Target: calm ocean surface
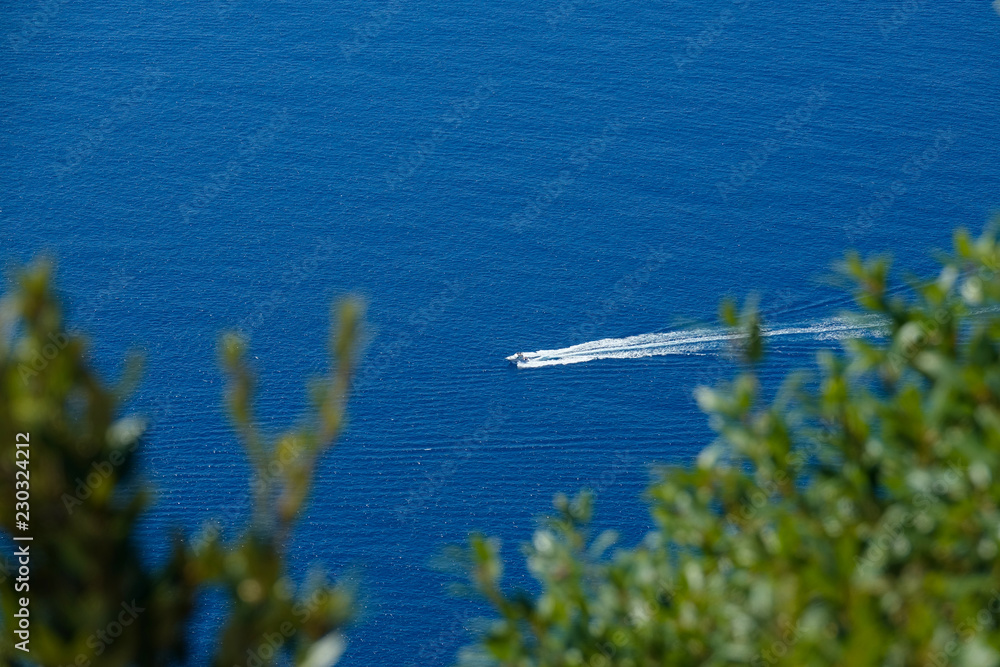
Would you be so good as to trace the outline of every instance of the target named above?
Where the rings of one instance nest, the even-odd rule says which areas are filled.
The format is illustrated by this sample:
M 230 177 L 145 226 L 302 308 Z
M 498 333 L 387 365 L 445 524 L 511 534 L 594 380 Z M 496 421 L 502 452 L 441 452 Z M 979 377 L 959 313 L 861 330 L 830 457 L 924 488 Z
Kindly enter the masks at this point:
M 719 297 L 757 291 L 772 326 L 803 325 L 810 332 L 773 339 L 769 378 L 810 363 L 815 349 L 837 345 L 832 319 L 850 300 L 821 281 L 846 246 L 893 253 L 898 267 L 926 273 L 958 224 L 978 230 L 1000 203 L 1000 16 L 984 0 L 811 3 L 735 0 L 596 3 L 586 0 L 498 3 L 159 1 L 121 3 L 48 0 L 0 9 L 0 261 L 9 266 L 45 251 L 54 255 L 74 326 L 93 334 L 95 361 L 112 376 L 129 348 L 145 350 L 149 369 L 134 407 L 156 420 L 144 455 L 145 475 L 160 494 L 141 537 L 159 549 L 170 526 L 192 533 L 214 518 L 235 531 L 243 522 L 249 469 L 222 410 L 216 344 L 221 330 L 246 330 L 261 379 L 260 418 L 276 431 L 294 422 L 305 406 L 303 380 L 323 366 L 329 302 L 352 291 L 368 299 L 371 338 L 346 434 L 322 463 L 312 502 L 289 550 L 300 573 L 318 564 L 334 575 L 358 577 L 362 614 L 350 631 L 346 666 L 447 664 L 468 637 L 462 622 L 480 608 L 449 596 L 430 560 L 443 546 L 479 529 L 503 537 L 511 584 L 524 580 L 518 549 L 555 493 L 597 488 L 598 526 L 623 526 L 622 543 L 634 543 L 651 526 L 640 496 L 654 461 L 687 465 L 713 435 L 690 397 L 694 386 L 731 375 L 733 368 L 713 348 L 692 344 L 616 345 L 615 358 L 544 366 L 514 370 L 505 355 L 713 324 Z M 224 608 L 211 595 L 201 600 L 192 664 L 203 664 Z

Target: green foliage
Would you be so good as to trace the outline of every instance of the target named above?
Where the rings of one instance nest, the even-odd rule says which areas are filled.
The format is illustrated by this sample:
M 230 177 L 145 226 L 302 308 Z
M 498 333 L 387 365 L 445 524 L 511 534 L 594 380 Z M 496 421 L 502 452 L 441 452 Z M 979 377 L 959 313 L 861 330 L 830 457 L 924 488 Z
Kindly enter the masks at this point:
M 472 582 L 499 615 L 480 643 L 463 651 L 462 664 L 519 666 L 788 665 L 1000 665 L 1000 561 L 1000 486 L 993 477 L 1000 458 L 1000 245 L 991 232 L 975 240 L 960 231 L 938 277 L 905 297 L 888 290 L 889 262 L 848 256 L 841 269 L 854 285 L 860 310 L 885 322 L 884 336 L 848 342 L 841 353 L 821 353 L 817 377 L 790 376 L 772 403 L 765 401 L 751 363 L 731 384 L 697 390 L 696 398 L 720 436 L 690 468 L 666 468 L 647 492 L 656 529 L 640 545 L 606 554 L 612 535 L 589 535 L 590 496 L 556 500 L 557 514 L 547 519 L 526 548 L 528 568 L 541 587 L 538 595 L 504 591 L 498 542 L 477 535 L 471 540 Z M 756 314 L 726 305 L 723 317 L 750 328 L 741 339 L 748 362 L 756 360 L 761 342 Z
M 230 379 L 228 407 L 255 469 L 253 516 L 244 534 L 227 544 L 211 529 L 192 545 L 175 536 L 168 560 L 153 571 L 142 562 L 134 537 L 136 522 L 148 505 L 148 495 L 135 478 L 135 460 L 146 425 L 141 418 L 118 416 L 126 388 L 133 383 L 138 369 L 133 364 L 119 387 L 107 388 L 89 366 L 84 339 L 65 332 L 61 311 L 50 290 L 50 268 L 41 262 L 18 275 L 18 287 L 0 304 L 0 457 L 0 524 L 11 535 L 23 534 L 15 525 L 15 438 L 18 433 L 30 434 L 30 592 L 15 592 L 16 572 L 8 571 L 0 587 L 5 624 L 14 617 L 20 597 L 30 597 L 30 655 L 14 648 L 10 627 L 5 630 L 0 656 L 4 664 L 125 666 L 174 664 L 185 657 L 185 639 L 195 596 L 205 587 L 218 587 L 231 599 L 230 614 L 217 644 L 213 665 L 273 665 L 275 653 L 287 652 L 299 666 L 324 667 L 335 663 L 344 646 L 338 631 L 350 616 L 351 592 L 316 580 L 297 587 L 288 575 L 283 546 L 307 498 L 315 464 L 341 430 L 361 315 L 359 305 L 348 301 L 339 307 L 339 330 L 330 338 L 332 365 L 329 377 L 313 387 L 314 410 L 306 423 L 271 442 L 262 435 L 253 418 L 254 379 L 244 360 L 245 342 L 233 335 L 225 336 L 220 348 Z

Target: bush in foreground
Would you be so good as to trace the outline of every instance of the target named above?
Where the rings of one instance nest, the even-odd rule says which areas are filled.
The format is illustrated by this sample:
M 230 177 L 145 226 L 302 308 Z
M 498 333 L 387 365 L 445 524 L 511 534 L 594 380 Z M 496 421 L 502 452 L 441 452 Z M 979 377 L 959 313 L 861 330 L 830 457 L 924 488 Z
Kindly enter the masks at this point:
M 848 256 L 841 269 L 854 283 L 861 312 L 886 323 L 882 337 L 849 341 L 841 352 L 820 354 L 818 377 L 791 376 L 771 404 L 764 401 L 754 369 L 762 350 L 756 314 L 724 309 L 727 322 L 745 327 L 742 348 L 748 368 L 729 385 L 697 390 L 697 400 L 720 436 L 689 468 L 666 468 L 647 492 L 656 529 L 640 545 L 608 554 L 614 535 L 589 536 L 590 496 L 556 499 L 557 514 L 547 519 L 525 548 L 529 570 L 539 583 L 539 594 L 504 590 L 498 542 L 479 535 L 471 539 L 471 581 L 499 615 L 480 642 L 462 652 L 462 664 L 528 667 L 703 665 L 1000 665 L 1000 486 L 993 477 L 1000 458 L 1000 246 L 992 232 L 975 241 L 960 231 L 938 277 L 902 297 L 887 288 L 888 262 Z
M 149 501 L 136 479 L 135 462 L 145 425 L 142 419 L 118 415 L 126 388 L 136 376 L 134 367 L 121 387 L 107 388 L 87 362 L 85 340 L 66 331 L 59 306 L 51 292 L 49 267 L 41 263 L 19 274 L 17 287 L 0 302 L 0 499 L 0 525 L 9 535 L 33 537 L 15 544 L 30 553 L 30 581 L 18 581 L 18 560 L 10 561 L 0 584 L 5 629 L 0 645 L 3 664 L 86 667 L 161 666 L 184 660 L 194 597 L 207 586 L 222 590 L 229 600 L 229 615 L 215 645 L 214 666 L 269 665 L 283 652 L 305 667 L 328 667 L 336 662 L 344 646 L 338 630 L 348 618 L 351 605 L 349 591 L 317 581 L 296 586 L 289 576 L 283 547 L 307 497 L 315 463 L 341 429 L 360 317 L 358 306 L 348 301 L 339 308 L 339 331 L 331 338 L 331 376 L 314 386 L 314 407 L 305 424 L 272 441 L 260 434 L 252 413 L 253 378 L 244 362 L 244 342 L 233 334 L 222 338 L 222 360 L 230 376 L 228 407 L 253 465 L 253 515 L 243 535 L 226 543 L 211 529 L 190 545 L 175 537 L 167 563 L 153 571 L 144 565 L 134 538 L 136 523 Z M 22 611 L 21 598 L 28 598 L 29 630 L 17 636 Z M 15 506 L 18 490 L 28 504 Z

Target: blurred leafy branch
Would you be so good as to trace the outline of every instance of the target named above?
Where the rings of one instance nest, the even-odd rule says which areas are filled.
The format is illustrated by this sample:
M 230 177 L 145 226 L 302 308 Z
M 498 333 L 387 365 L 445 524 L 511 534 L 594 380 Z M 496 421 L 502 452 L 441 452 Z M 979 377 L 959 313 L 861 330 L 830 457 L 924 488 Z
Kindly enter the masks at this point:
M 5 623 L 14 616 L 20 596 L 30 597 L 30 654 L 15 649 L 11 627 L 4 632 L 0 653 L 4 665 L 86 666 L 171 665 L 188 658 L 186 644 L 195 596 L 207 586 L 222 590 L 230 601 L 227 620 L 218 639 L 212 664 L 220 667 L 269 665 L 285 652 L 298 666 L 325 667 L 336 663 L 345 646 L 340 631 L 351 615 L 352 591 L 311 578 L 297 587 L 289 575 L 284 549 L 288 535 L 308 498 L 316 463 L 341 432 L 362 319 L 361 304 L 347 299 L 332 311 L 331 366 L 328 376 L 312 385 L 312 411 L 303 424 L 273 440 L 263 435 L 253 416 L 255 381 L 245 359 L 246 342 L 234 334 L 225 334 L 220 345 L 222 362 L 229 376 L 227 406 L 254 468 L 252 518 L 242 535 L 228 543 L 212 532 L 191 545 L 175 534 L 165 564 L 152 569 L 144 563 L 135 540 L 136 523 L 149 504 L 149 495 L 136 480 L 136 459 L 146 426 L 142 418 L 120 416 L 120 407 L 138 378 L 138 363 L 132 360 L 118 386 L 107 387 L 87 362 L 85 339 L 66 331 L 61 308 L 53 293 L 51 265 L 42 260 L 18 272 L 15 288 L 0 301 L 0 444 L 0 477 L 7 492 L 0 494 L 0 524 L 7 533 L 16 535 L 14 497 L 16 467 L 13 443 L 17 433 L 30 434 L 30 592 L 16 592 L 14 572 L 6 568 L 0 590 Z
M 842 352 L 818 355 L 818 375 L 791 374 L 770 403 L 765 400 L 757 371 L 765 340 L 753 302 L 741 311 L 732 303 L 722 305 L 722 320 L 736 328 L 745 369 L 731 382 L 695 392 L 719 437 L 690 468 L 665 467 L 646 493 L 656 529 L 635 547 L 612 549 L 614 533 L 590 534 L 591 494 L 556 498 L 556 513 L 544 521 L 524 550 L 538 592 L 505 589 L 499 540 L 475 534 L 464 553 L 471 585 L 492 608 L 494 619 L 479 641 L 461 652 L 461 664 L 530 667 L 705 665 L 1000 665 L 1000 488 L 993 473 L 1000 467 L 1000 250 L 994 226 L 977 240 L 960 230 L 937 278 L 912 284 L 908 293 L 889 288 L 889 260 L 848 254 L 839 272 L 851 286 L 862 316 L 886 323 L 882 336 L 847 341 Z

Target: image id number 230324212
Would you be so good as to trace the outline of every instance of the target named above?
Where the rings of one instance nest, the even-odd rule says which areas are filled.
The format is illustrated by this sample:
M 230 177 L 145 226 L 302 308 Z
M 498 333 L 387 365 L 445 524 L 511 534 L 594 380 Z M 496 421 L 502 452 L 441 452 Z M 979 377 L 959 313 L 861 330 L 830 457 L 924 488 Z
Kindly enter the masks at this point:
M 18 547 L 15 552 L 18 567 L 14 590 L 25 595 L 18 599 L 12 625 L 16 637 L 15 648 L 29 653 L 30 625 L 29 607 L 30 577 L 30 542 L 33 538 L 28 534 L 30 517 L 30 435 L 26 433 L 17 433 L 15 440 L 15 464 L 18 469 L 15 472 L 15 530 L 13 538 Z

